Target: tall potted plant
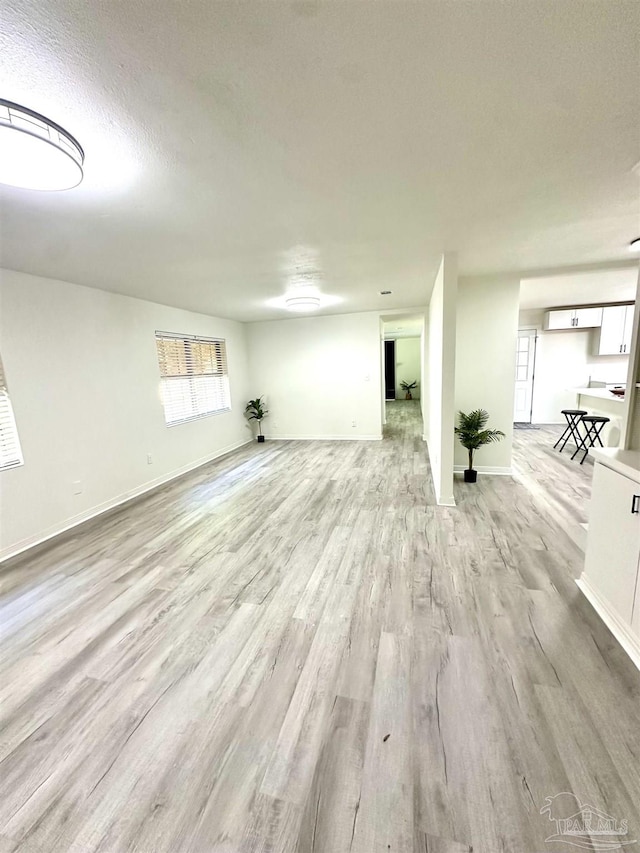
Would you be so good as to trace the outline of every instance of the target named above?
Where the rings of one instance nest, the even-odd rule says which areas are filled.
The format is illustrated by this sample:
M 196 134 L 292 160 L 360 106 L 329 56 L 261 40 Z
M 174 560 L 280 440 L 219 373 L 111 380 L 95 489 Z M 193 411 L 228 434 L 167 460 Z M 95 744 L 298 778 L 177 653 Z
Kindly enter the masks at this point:
M 479 409 L 466 414 L 460 411 L 458 415 L 459 423 L 454 429 L 461 443 L 468 450 L 469 468 L 464 473 L 464 482 L 475 483 L 477 480 L 477 471 L 473 469 L 473 460 L 475 451 L 481 447 L 491 443 L 500 441 L 505 435 L 501 430 L 485 429 L 490 416 L 484 409 Z
M 262 434 L 261 423 L 268 412 L 264 407 L 262 396 L 257 398 L 249 401 L 245 408 L 245 414 L 249 420 L 255 420 L 257 423 L 259 432 L 257 437 L 258 443 L 263 443 L 265 439 L 264 435 Z

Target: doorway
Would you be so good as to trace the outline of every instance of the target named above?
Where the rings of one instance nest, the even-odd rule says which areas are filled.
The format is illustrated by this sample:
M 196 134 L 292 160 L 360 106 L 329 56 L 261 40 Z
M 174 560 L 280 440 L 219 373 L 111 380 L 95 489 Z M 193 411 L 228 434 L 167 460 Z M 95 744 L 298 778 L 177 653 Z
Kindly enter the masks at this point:
M 535 373 L 535 361 L 537 333 L 536 329 L 519 329 L 517 338 L 516 371 L 514 406 L 514 423 L 532 423 L 533 392 Z
M 395 390 L 396 386 L 395 365 L 396 367 L 395 344 L 395 340 L 384 340 L 384 352 L 385 356 L 384 363 L 385 385 L 385 400 L 395 400 L 396 396 Z

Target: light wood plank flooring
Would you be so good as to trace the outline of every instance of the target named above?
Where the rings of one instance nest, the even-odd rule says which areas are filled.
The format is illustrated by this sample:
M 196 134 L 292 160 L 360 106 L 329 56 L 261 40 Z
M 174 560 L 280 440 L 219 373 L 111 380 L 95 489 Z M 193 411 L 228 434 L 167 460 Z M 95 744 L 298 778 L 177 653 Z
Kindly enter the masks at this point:
M 593 472 L 593 459 L 588 455 L 583 464 L 579 463 L 582 453 L 572 460 L 575 444 L 567 443 L 562 453 L 553 447 L 565 428 L 559 425 L 543 425 L 533 429 L 514 429 L 513 464 L 515 477 L 535 496 L 539 504 L 565 531 L 583 551 L 586 546 L 586 532 L 584 526 L 588 521 L 589 505 Z
M 629 838 L 640 838 L 640 677 L 573 584 L 583 556 L 536 491 L 512 477 L 481 477 L 476 487 L 456 482 L 457 508 L 435 507 L 417 403 L 391 404 L 384 442 L 269 442 L 248 446 L 24 559 L 15 560 L 0 572 L 3 645 L 0 685 L 0 852 L 44 853 L 104 851 L 260 853 L 533 853 L 573 849 L 546 841 L 556 827 L 541 810 L 547 798 L 565 791 L 629 824 Z

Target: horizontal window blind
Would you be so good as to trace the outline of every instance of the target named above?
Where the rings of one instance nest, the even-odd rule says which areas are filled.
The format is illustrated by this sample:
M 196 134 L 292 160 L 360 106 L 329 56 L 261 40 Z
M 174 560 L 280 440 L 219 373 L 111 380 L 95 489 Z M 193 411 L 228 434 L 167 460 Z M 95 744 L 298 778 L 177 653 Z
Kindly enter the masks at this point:
M 0 361 L 0 470 L 18 466 L 23 464 L 23 459 L 14 416 L 8 392 L 1 360 Z
M 161 393 L 167 424 L 174 424 L 230 409 L 230 395 L 225 341 L 156 331 L 156 342 L 161 378 Z

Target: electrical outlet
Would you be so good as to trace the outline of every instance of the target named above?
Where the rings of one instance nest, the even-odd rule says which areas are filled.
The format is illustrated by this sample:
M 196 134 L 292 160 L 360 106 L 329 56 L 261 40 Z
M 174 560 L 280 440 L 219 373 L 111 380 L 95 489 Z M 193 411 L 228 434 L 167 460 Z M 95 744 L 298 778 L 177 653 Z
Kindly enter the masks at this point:
M 153 454 L 149 453 L 147 455 L 147 464 L 149 465 L 153 464 L 153 460 L 152 455 Z
M 357 427 L 357 423 L 354 419 L 352 422 L 352 428 L 356 428 Z
M 81 481 L 73 481 L 72 485 L 73 489 L 73 493 L 74 495 L 78 495 L 82 494 L 83 488 L 82 490 L 82 485 Z

